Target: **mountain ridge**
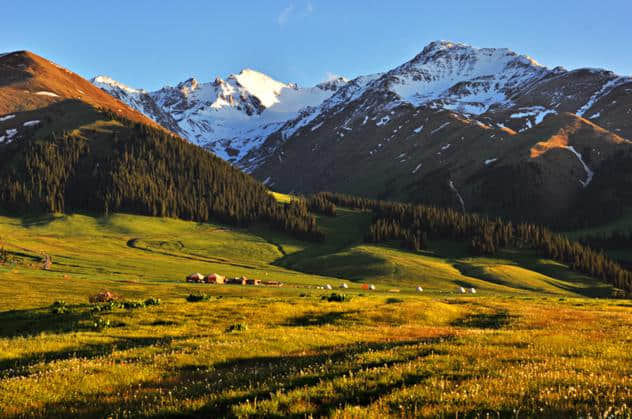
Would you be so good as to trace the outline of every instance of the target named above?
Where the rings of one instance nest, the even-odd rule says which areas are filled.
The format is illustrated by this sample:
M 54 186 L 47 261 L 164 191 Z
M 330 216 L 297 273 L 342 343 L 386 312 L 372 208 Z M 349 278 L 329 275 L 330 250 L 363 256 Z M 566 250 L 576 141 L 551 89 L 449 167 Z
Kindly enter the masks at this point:
M 241 121 L 232 127 L 223 124 L 223 133 L 205 146 L 270 187 L 283 192 L 306 193 L 324 190 L 381 198 L 433 204 L 548 223 L 567 218 L 565 214 L 581 212 L 585 202 L 599 195 L 602 206 L 612 201 L 589 187 L 594 178 L 601 184 L 621 184 L 603 165 L 614 157 L 628 159 L 632 129 L 632 79 L 603 69 L 582 69 L 546 68 L 529 56 L 518 54 L 506 48 L 477 48 L 448 41 L 434 41 L 406 63 L 384 72 L 338 81 L 320 103 L 293 107 L 294 113 L 278 114 L 272 123 L 257 126 Z M 211 131 L 218 120 L 209 120 L 202 114 L 187 114 Z M 246 119 L 270 122 L 261 116 L 271 114 L 272 106 Z M 548 209 L 546 202 L 555 203 Z

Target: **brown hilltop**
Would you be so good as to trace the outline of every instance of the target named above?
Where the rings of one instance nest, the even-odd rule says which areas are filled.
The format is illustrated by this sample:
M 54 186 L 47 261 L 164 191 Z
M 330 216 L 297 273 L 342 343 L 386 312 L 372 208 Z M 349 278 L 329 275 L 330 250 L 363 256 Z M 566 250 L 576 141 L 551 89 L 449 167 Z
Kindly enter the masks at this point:
M 609 131 L 584 118 L 578 116 L 574 114 L 566 113 L 552 117 L 544 124 L 544 128 L 549 130 L 556 129 L 556 132 L 532 146 L 530 150 L 530 158 L 536 158 L 553 149 L 571 146 L 585 148 L 601 155 L 609 154 L 611 146 L 624 143 L 629 141 L 616 134 Z M 597 155 L 594 158 L 599 159 Z
M 37 117 L 37 111 L 53 107 L 60 107 L 59 103 L 82 104 L 111 111 L 127 119 L 155 127 L 161 127 L 157 123 L 96 87 L 91 83 L 77 74 L 62 67 L 40 56 L 29 51 L 17 51 L 0 56 L 0 115 L 27 112 L 31 118 Z

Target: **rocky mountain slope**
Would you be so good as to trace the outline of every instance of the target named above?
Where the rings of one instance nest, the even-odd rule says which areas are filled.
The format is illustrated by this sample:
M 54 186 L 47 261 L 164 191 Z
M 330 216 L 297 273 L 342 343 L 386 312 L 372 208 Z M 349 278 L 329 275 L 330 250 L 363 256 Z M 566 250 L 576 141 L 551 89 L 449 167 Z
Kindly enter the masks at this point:
M 244 161 L 257 163 L 246 168 L 273 188 L 283 191 L 306 192 L 329 190 L 383 198 L 427 203 L 551 223 L 562 223 L 574 218 L 578 222 L 588 222 L 585 209 L 595 203 L 622 211 L 632 200 L 620 200 L 631 180 L 627 172 L 613 173 L 606 168 L 616 158 L 622 168 L 631 157 L 632 78 L 618 76 L 606 70 L 584 69 L 569 71 L 561 68 L 547 69 L 531 59 L 503 49 L 478 49 L 448 42 L 434 42 L 407 63 L 386 73 L 352 80 L 310 114 L 287 123 L 284 130 L 268 138 L 264 146 L 251 152 Z M 597 180 L 600 185 L 620 184 L 606 196 L 593 186 Z
M 589 203 L 622 208 L 629 204 L 621 187 L 628 184 L 627 172 L 612 173 L 607 167 L 628 167 L 632 135 L 632 79 L 599 69 L 568 70 L 558 67 L 550 70 L 530 58 L 505 49 L 475 47 L 446 41 L 433 42 L 411 60 L 389 71 L 307 89 L 272 81 L 265 76 L 249 71 L 201 86 L 193 80 L 149 94 L 157 108 L 177 121 L 176 131 L 193 141 L 203 144 L 277 190 L 288 192 L 338 191 L 388 199 L 428 203 L 540 221 L 557 222 L 574 214 L 583 214 Z M 615 183 L 617 187 L 604 194 L 603 187 Z M 111 84 L 100 86 L 113 91 Z

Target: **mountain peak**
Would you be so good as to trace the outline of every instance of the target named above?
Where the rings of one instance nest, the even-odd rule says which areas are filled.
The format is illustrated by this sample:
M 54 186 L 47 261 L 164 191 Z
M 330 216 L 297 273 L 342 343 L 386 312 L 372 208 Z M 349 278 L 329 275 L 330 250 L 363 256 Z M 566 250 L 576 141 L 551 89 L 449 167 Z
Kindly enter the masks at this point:
M 185 81 L 178 84 L 177 87 L 180 90 L 192 91 L 196 89 L 198 85 L 198 81 L 194 78 L 190 78 Z
M 128 93 L 142 93 L 146 92 L 142 89 L 138 89 L 130 87 L 111 78 L 110 76 L 100 75 L 95 77 L 90 80 L 91 82 L 99 87 L 108 86 L 112 88 L 117 88 L 122 90 Z
M 426 45 L 422 51 L 422 55 L 427 55 L 442 51 L 455 49 L 472 48 L 471 46 L 466 44 L 444 40 L 438 40 L 430 42 L 428 45 Z
M 269 107 L 278 102 L 278 97 L 283 89 L 291 87 L 287 84 L 283 83 L 276 80 L 263 73 L 250 69 L 246 68 L 236 75 L 231 75 L 229 78 L 236 81 L 240 86 L 246 89 L 249 93 L 257 98 L 264 107 Z

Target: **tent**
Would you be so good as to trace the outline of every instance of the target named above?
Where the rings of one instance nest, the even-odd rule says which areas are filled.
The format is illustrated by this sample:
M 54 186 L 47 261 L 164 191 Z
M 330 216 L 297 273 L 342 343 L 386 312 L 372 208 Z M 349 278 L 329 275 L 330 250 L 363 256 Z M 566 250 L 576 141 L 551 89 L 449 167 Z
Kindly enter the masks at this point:
M 204 282 L 209 283 L 220 284 L 224 284 L 226 278 L 223 276 L 216 273 L 212 273 L 214 274 L 210 274 L 205 277 Z
M 201 282 L 204 280 L 204 276 L 200 273 L 193 273 L 186 277 L 186 281 L 188 282 L 192 282 L 197 283 Z

